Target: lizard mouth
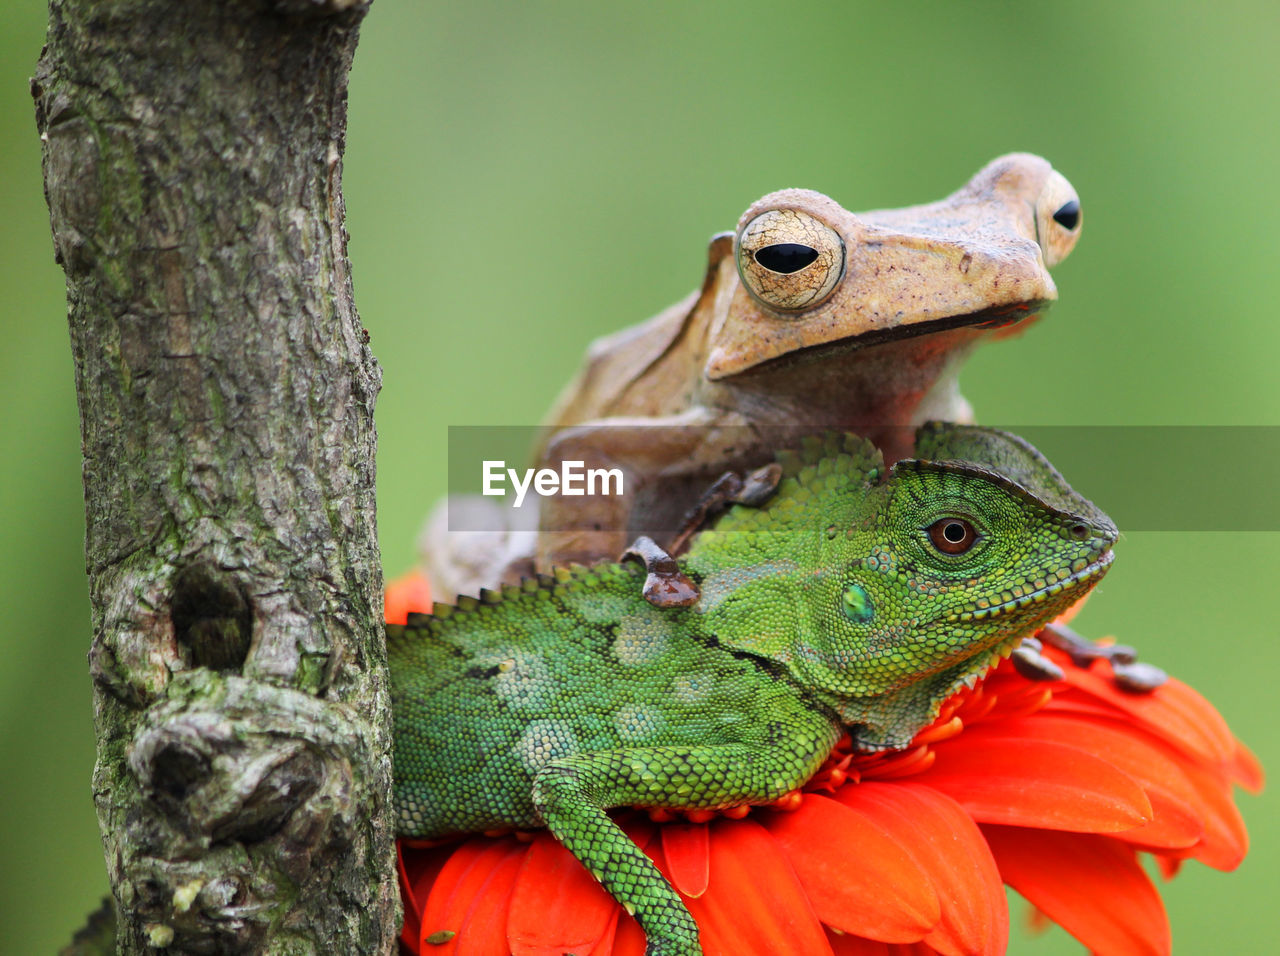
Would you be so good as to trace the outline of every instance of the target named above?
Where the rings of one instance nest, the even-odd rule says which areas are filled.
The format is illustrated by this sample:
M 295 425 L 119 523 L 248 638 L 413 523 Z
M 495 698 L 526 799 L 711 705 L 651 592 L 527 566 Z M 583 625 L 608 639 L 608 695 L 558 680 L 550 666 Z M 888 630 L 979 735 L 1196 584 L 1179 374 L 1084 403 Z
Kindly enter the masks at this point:
M 1038 588 L 1003 602 L 956 615 L 949 620 L 956 622 L 965 622 L 1003 616 L 1037 603 L 1042 603 L 1066 591 L 1075 589 L 1078 585 L 1099 579 L 1108 570 L 1114 559 L 1114 552 L 1108 549 L 1099 558 L 1067 576 L 1042 588 Z
M 958 615 L 953 620 L 964 621 L 1001 616 L 1034 603 L 1040 603 L 1077 585 L 1096 580 L 1106 573 L 1114 559 L 1114 553 L 1108 549 L 1102 556 L 1079 571 L 1056 583 L 1014 599 L 971 614 Z M 1020 630 L 1014 635 L 1004 639 L 995 645 L 968 658 L 968 672 L 952 684 L 947 693 L 954 693 L 965 687 L 972 689 L 1002 660 L 1011 656 L 1030 633 Z M 972 661 L 981 659 L 981 664 L 974 668 Z

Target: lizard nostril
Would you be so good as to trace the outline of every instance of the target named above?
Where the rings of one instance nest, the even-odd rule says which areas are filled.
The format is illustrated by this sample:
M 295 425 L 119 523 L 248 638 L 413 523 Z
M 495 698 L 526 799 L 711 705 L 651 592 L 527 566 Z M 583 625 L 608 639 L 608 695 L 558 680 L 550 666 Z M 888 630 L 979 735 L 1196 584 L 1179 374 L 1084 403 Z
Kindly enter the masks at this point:
M 1090 529 L 1087 525 L 1081 524 L 1075 524 L 1070 528 L 1069 533 L 1075 540 L 1084 541 L 1090 536 Z

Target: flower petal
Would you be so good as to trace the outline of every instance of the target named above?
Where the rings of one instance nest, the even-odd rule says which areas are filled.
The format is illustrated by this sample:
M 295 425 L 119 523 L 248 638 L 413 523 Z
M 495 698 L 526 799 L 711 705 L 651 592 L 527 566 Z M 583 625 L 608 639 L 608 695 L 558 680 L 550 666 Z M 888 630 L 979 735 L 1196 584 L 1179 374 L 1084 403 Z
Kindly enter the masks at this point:
M 613 949 L 602 956 L 645 956 L 646 946 L 646 939 L 637 922 L 624 911 L 620 911 L 614 942 Z
M 1110 764 L 1138 783 L 1144 790 L 1151 804 L 1153 817 L 1150 822 L 1119 834 L 1122 839 L 1154 848 L 1186 848 L 1198 842 L 1203 832 L 1197 791 L 1180 767 L 1183 757 L 1166 743 L 1142 730 L 1106 719 L 1086 715 L 1043 712 L 1032 717 L 1006 721 L 988 731 L 991 736 L 1054 742 L 1086 752 Z
M 1046 740 L 1007 737 L 986 724 L 967 730 L 964 734 L 935 748 L 937 759 L 933 766 L 913 778 L 914 782 L 932 786 L 953 797 L 979 822 L 1070 830 L 1105 832 L 1130 829 L 1152 819 L 1151 804 L 1137 782 L 1107 762 L 1073 747 Z
M 1248 835 L 1230 791 L 1233 779 L 1249 785 L 1261 786 L 1261 770 L 1252 754 L 1233 738 L 1231 758 L 1225 762 L 1206 752 L 1203 742 L 1194 746 L 1179 746 L 1169 742 L 1171 732 L 1156 732 L 1146 719 L 1138 719 L 1137 725 L 1157 737 L 1166 748 L 1164 753 L 1176 763 L 1192 790 L 1177 794 L 1195 811 L 1202 830 L 1202 839 L 1187 854 L 1216 869 L 1231 870 L 1238 866 L 1248 849 Z M 1126 712 L 1077 694 L 1057 696 L 1052 705 L 1036 718 L 1037 722 L 1051 717 L 1081 720 L 1116 719 L 1133 719 Z M 1146 827 L 1120 834 L 1122 839 L 1157 849 L 1177 844 L 1151 839 L 1146 833 Z M 1153 805 L 1158 805 L 1160 798 L 1152 794 Z
M 1231 774 L 1233 781 L 1239 783 L 1247 791 L 1253 794 L 1260 793 L 1264 785 L 1264 772 L 1258 758 L 1243 744 L 1237 741 L 1236 752 L 1231 764 Z
M 506 932 L 513 956 L 560 956 L 564 953 L 590 950 L 606 932 L 617 904 L 576 858 L 547 832 L 538 834 L 529 846 L 516 882 L 506 920 Z
M 706 824 L 673 824 L 665 825 L 661 831 L 662 847 L 672 884 L 684 897 L 697 898 L 706 892 L 709 879 L 709 832 Z
M 1006 882 L 1096 954 L 1130 956 L 1168 954 L 1171 948 L 1170 929 L 1160 896 L 1129 847 L 1110 837 L 988 825 L 982 827 Z
M 1183 763 L 1183 770 L 1198 793 L 1199 801 L 1197 805 L 1203 814 L 1204 835 L 1200 843 L 1191 850 L 1189 855 L 1210 867 L 1225 871 L 1233 870 L 1239 865 L 1248 851 L 1249 841 L 1244 822 L 1232 798 L 1230 782 L 1214 768 L 1207 768 L 1192 759 Z
M 455 849 L 435 880 L 423 912 L 419 951 L 434 954 L 464 956 L 505 956 L 508 950 L 505 931 L 505 921 L 498 915 L 505 912 L 525 850 L 524 845 L 511 838 L 496 840 L 477 838 L 466 842 Z M 454 936 L 442 944 L 426 944 L 426 937 L 441 931 L 454 932 Z
M 405 862 L 403 846 L 397 841 L 397 865 L 403 912 L 403 919 L 400 936 L 405 947 L 414 947 L 420 937 L 420 920 L 419 901 L 412 892 L 413 882 Z
M 862 937 L 836 933 L 829 930 L 828 937 L 834 956 L 889 956 L 892 949 L 891 945 L 879 941 L 869 940 Z
M 941 919 L 924 939 L 933 949 L 948 956 L 996 956 L 1005 952 L 1008 940 L 1008 909 L 1000 874 L 983 835 L 966 811 L 949 797 L 936 790 L 910 782 L 887 784 L 873 782 L 843 789 L 840 801 L 881 820 L 931 877 L 940 905 Z
M 888 956 L 893 948 L 890 944 L 866 939 L 862 937 L 834 933 L 828 930 L 828 936 L 834 956 Z
M 588 951 L 587 956 L 621 956 L 616 944 L 620 915 L 625 915 L 621 907 L 615 905 L 604 934 L 598 939 L 590 951 Z M 643 956 L 643 934 L 641 933 L 640 948 L 636 951 L 638 956 Z
M 942 912 L 928 872 L 901 841 L 901 836 L 874 811 L 859 808 L 856 798 L 857 785 L 840 789 L 840 801 L 815 794 L 804 794 L 799 810 L 762 816 L 769 833 L 786 853 L 820 920 L 845 933 L 891 942 L 910 942 L 921 939 L 937 925 Z
M 403 841 L 397 841 L 396 847 L 404 920 L 401 932 L 401 937 L 406 946 L 417 947 L 421 936 L 421 917 L 432 887 L 445 864 L 454 850 L 453 846 L 422 848 L 408 845 Z
M 1112 680 L 1109 665 L 1100 661 L 1092 670 L 1073 667 L 1066 668 L 1066 679 L 1071 688 L 1121 711 L 1140 722 L 1143 726 L 1175 746 L 1214 761 L 1231 761 L 1237 752 L 1237 743 L 1229 728 L 1217 710 L 1198 693 L 1173 677 L 1151 693 L 1137 694 L 1126 692 L 1117 687 Z M 1072 696 L 1069 692 L 1055 696 L 1054 705 L 1067 704 Z
M 522 863 L 522 848 L 518 848 L 502 859 L 486 883 L 477 894 L 457 938 L 456 956 L 506 956 L 509 952 L 504 916 Z M 436 947 L 430 947 L 424 951 L 432 956 L 443 951 Z
M 829 956 L 831 949 L 804 889 L 782 851 L 762 826 L 750 819 L 716 821 L 710 825 L 710 882 L 707 892 L 698 898 L 685 900 L 698 925 L 705 956 L 770 956 L 781 953 L 803 953 L 807 956 Z
M 412 571 L 388 583 L 384 593 L 384 621 L 391 624 L 405 624 L 409 612 L 430 613 L 432 609 L 431 591 L 429 582 L 420 572 Z
M 865 939 L 861 937 L 837 934 L 829 931 L 828 936 L 835 956 L 936 956 L 937 951 L 923 942 L 907 944 L 890 944 Z

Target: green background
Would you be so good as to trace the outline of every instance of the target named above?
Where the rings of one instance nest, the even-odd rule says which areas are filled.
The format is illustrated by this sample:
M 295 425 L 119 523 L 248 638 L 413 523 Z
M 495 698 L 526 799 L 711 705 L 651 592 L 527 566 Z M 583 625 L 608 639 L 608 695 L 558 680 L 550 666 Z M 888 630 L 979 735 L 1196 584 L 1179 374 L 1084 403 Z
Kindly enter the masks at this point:
M 426 3 L 378 0 L 366 22 L 352 80 L 346 182 L 357 303 L 385 372 L 378 408 L 380 540 L 389 573 L 409 567 L 421 517 L 444 488 L 444 431 L 449 424 L 533 424 L 575 367 L 588 339 L 647 317 L 700 282 L 706 240 L 761 194 L 791 184 L 821 189 L 855 210 L 940 198 L 996 154 L 1020 148 L 1045 154 L 1079 189 L 1086 216 L 1081 244 L 1055 274 L 1063 299 L 1046 320 L 1012 342 L 994 344 L 970 361 L 962 381 L 982 420 L 1007 424 L 1280 424 L 1278 279 L 1280 10 L 1274 2 L 913 3 Z M 89 788 L 93 756 L 77 422 L 61 275 L 52 258 L 27 81 L 42 42 L 45 10 L 34 0 L 0 6 L 0 274 L 3 332 L 0 360 L 0 943 L 5 952 L 49 952 L 106 888 Z M 1079 622 L 1087 634 L 1115 633 L 1205 693 L 1269 767 L 1278 767 L 1275 595 L 1280 534 L 1130 533 L 1114 569 Z M 1240 798 L 1256 849 L 1234 875 L 1192 865 L 1164 891 L 1179 953 L 1269 950 L 1280 856 L 1275 798 Z M 1223 474 L 1222 494 L 1272 496 L 1277 489 L 1249 481 L 1248 462 L 1205 461 Z M 1011 947 L 1018 953 L 1076 952 L 1079 948 L 1059 932 Z

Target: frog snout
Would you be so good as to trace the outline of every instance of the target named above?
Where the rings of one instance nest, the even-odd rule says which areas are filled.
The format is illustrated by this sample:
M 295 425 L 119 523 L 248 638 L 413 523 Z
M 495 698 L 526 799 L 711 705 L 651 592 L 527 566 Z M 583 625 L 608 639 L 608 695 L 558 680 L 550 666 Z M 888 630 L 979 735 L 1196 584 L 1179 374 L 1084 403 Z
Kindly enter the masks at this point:
M 851 302 L 874 302 L 881 312 L 895 316 L 899 327 L 972 316 L 975 324 L 998 316 L 1013 321 L 1036 314 L 1057 298 L 1057 290 L 1034 241 L 1007 237 L 997 242 L 960 241 L 894 233 L 868 236 L 862 248 L 851 253 L 848 280 L 857 288 L 850 296 Z

